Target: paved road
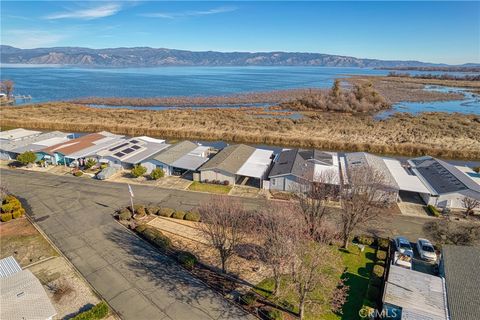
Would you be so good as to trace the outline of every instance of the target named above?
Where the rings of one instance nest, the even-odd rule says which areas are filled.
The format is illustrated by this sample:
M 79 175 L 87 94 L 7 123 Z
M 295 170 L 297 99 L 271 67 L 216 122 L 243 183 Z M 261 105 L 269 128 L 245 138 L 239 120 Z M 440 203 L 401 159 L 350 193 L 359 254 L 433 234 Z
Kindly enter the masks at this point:
M 33 217 L 40 227 L 54 242 L 90 283 L 124 319 L 244 319 L 253 318 L 215 293 L 172 261 L 126 230 L 110 216 L 115 209 L 128 204 L 127 185 L 96 181 L 85 178 L 79 178 L 16 170 L 0 170 L 1 183 L 6 185 L 10 191 L 27 200 L 33 212 Z M 161 202 L 174 207 L 179 206 L 189 208 L 205 198 L 203 194 L 138 186 L 134 186 L 135 199 L 140 202 Z

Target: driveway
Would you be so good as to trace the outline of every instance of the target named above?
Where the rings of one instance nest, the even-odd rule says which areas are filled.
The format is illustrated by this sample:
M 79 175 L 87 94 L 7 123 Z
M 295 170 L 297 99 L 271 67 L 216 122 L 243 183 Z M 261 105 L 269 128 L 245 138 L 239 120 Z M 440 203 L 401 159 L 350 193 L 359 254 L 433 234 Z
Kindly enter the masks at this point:
M 125 184 L 118 184 L 78 178 L 17 170 L 0 170 L 1 179 L 11 192 L 26 200 L 37 224 L 53 241 L 89 282 L 118 313 L 124 319 L 246 319 L 253 318 L 240 309 L 221 297 L 165 256 L 114 221 L 111 215 L 114 210 L 129 203 L 128 192 Z M 189 208 L 205 199 L 205 194 L 162 189 L 145 186 L 132 186 L 135 194 L 135 202 L 164 202 L 167 206 Z

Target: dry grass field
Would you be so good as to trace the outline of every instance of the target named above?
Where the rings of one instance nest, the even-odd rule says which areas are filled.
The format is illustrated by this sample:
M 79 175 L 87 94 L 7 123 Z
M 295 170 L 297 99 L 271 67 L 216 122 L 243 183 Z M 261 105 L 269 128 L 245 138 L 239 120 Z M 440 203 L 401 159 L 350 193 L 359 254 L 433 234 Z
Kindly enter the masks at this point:
M 73 132 L 90 132 L 106 130 L 116 133 L 131 135 L 146 135 L 167 138 L 209 140 L 224 140 L 230 142 L 304 147 L 328 150 L 363 151 L 386 154 L 393 154 L 413 156 L 428 154 L 441 157 L 460 159 L 480 159 L 480 117 L 475 115 L 436 113 L 425 113 L 415 116 L 407 114 L 399 114 L 380 121 L 367 114 L 354 115 L 346 113 L 322 112 L 301 112 L 302 119 L 292 119 L 281 117 L 285 113 L 271 111 L 271 117 L 259 118 L 255 114 L 265 110 L 248 108 L 238 109 L 223 109 L 219 108 L 203 109 L 184 109 L 161 111 L 117 109 L 96 109 L 80 105 L 61 103 L 46 104 L 21 107 L 5 107 L 0 110 L 0 125 L 46 130 L 61 130 Z

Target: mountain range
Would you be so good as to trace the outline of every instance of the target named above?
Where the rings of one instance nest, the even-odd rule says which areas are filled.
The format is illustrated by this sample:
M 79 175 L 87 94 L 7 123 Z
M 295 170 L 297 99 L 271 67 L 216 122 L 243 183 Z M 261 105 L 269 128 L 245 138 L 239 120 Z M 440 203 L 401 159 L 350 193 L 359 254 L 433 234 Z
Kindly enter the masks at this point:
M 447 66 L 443 64 L 439 64 L 414 61 L 368 59 L 345 56 L 316 53 L 288 52 L 227 52 L 205 51 L 193 51 L 159 48 L 144 47 L 95 49 L 78 47 L 61 47 L 26 49 L 21 49 L 6 45 L 0 45 L 0 63 L 17 64 L 53 64 L 98 67 L 146 67 L 169 66 L 312 66 L 335 67 L 361 67 L 370 68 Z

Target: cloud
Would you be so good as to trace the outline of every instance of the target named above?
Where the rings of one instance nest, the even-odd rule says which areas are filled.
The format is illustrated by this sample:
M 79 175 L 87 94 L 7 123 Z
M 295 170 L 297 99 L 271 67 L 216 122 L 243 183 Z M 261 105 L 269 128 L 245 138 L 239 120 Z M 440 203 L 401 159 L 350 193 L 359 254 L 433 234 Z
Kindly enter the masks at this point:
M 37 30 L 15 29 L 2 34 L 2 42 L 7 43 L 12 46 L 27 49 L 31 48 L 46 47 L 51 46 L 56 44 L 60 41 L 66 38 L 66 36 L 57 32 L 53 33 L 47 31 Z
M 207 10 L 186 11 L 182 12 L 160 12 L 150 13 L 140 14 L 145 17 L 159 18 L 170 19 L 190 17 L 201 16 L 211 15 L 230 12 L 237 10 L 237 7 L 220 7 Z
M 119 4 L 105 4 L 97 7 L 79 10 L 74 10 L 63 12 L 55 13 L 45 16 L 44 18 L 49 20 L 64 19 L 69 19 L 67 18 L 76 19 L 91 20 L 110 16 L 114 15 L 119 12 L 123 7 Z

